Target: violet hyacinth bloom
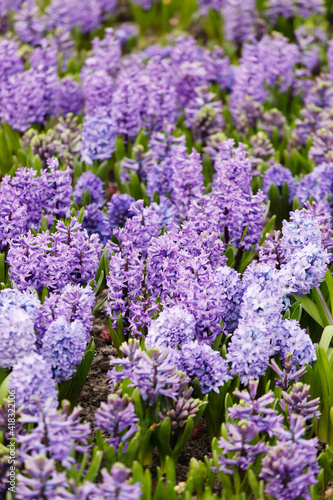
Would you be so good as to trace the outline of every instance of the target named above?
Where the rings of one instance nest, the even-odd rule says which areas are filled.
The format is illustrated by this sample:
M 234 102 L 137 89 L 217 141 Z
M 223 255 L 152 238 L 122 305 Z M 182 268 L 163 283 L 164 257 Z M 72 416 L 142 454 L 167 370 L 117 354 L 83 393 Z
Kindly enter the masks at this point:
M 225 0 L 200 0 L 198 1 L 200 13 L 205 14 L 210 10 L 221 11 L 222 8 L 225 4 Z
M 282 320 L 280 332 L 277 332 L 277 337 L 281 339 L 277 341 L 280 345 L 280 359 L 284 361 L 288 353 L 292 353 L 292 372 L 296 371 L 298 366 L 302 367 L 307 364 L 311 365 L 316 359 L 316 355 L 315 346 L 312 342 L 310 337 L 305 330 L 300 327 L 297 321 L 293 320 Z
M 85 119 L 82 134 L 82 145 L 81 152 L 82 160 L 89 165 L 93 165 L 93 160 L 105 160 L 111 158 L 113 153 L 115 150 L 116 132 L 114 122 L 109 116 L 103 116 L 102 112 L 100 116 L 91 116 L 87 115 Z
M 117 80 L 117 85 L 113 94 L 111 115 L 114 126 L 115 133 L 124 137 L 125 140 L 129 139 L 133 140 L 139 132 L 142 126 L 142 108 L 145 96 L 144 88 L 140 79 L 140 72 L 139 75 L 137 66 L 134 73 L 134 69 L 131 70 L 127 68 L 123 69 L 118 73 Z
M 19 359 L 13 367 L 9 381 L 9 390 L 15 390 L 15 403 L 18 410 L 22 411 L 26 414 L 37 415 L 39 404 L 45 404 L 48 398 L 52 398 L 52 407 L 57 408 L 58 404 L 57 397 L 57 393 L 51 367 L 49 363 L 43 359 L 41 355 L 33 352 Z
M 224 22 L 225 39 L 232 41 L 239 45 L 250 39 L 251 35 L 254 35 L 255 22 L 257 15 L 256 6 L 254 0 L 249 0 L 244 4 L 241 5 L 237 0 L 225 0 L 222 10 Z
M 34 0 L 27 0 L 22 3 L 15 16 L 14 28 L 17 34 L 24 42 L 32 45 L 36 45 L 42 40 L 44 32 L 46 31 L 46 20 L 45 16 L 40 16 L 39 8 Z
M 58 497 L 59 488 L 61 487 L 65 489 L 68 485 L 65 472 L 57 472 L 55 459 L 47 458 L 46 454 L 35 454 L 37 455 L 27 457 L 24 463 L 24 467 L 23 472 L 18 474 L 17 477 L 16 494 L 18 499 L 24 500 L 30 498 L 39 498 L 43 495 L 50 499 Z
M 95 203 L 93 203 L 85 206 L 84 216 L 82 222 L 82 226 L 87 232 L 89 236 L 96 233 L 99 237 L 102 244 L 105 245 L 111 237 L 111 229 L 108 217 L 103 211 L 99 209 Z
M 134 484 L 130 484 L 128 480 L 130 476 L 130 469 L 126 468 L 123 464 L 116 462 L 111 469 L 111 475 L 106 469 L 102 469 L 101 474 L 102 472 L 103 482 L 98 487 L 98 498 L 103 498 L 108 499 L 117 498 L 120 500 L 132 500 L 141 498 L 142 491 L 140 483 L 136 481 Z
M 18 53 L 19 46 L 17 42 L 13 40 L 9 39 L 3 39 L 0 43 L 0 80 L 1 84 L 7 81 L 9 77 L 13 75 L 18 73 L 22 73 L 24 69 L 22 60 Z
M 181 356 L 179 364 L 179 368 L 187 374 L 191 379 L 198 378 L 201 390 L 203 394 L 204 394 L 214 391 L 219 394 L 219 388 L 223 386 L 230 378 L 228 364 L 222 357 L 219 351 L 215 351 L 207 344 L 201 344 L 196 340 L 182 345 L 181 350 Z
M 22 205 L 17 198 L 14 190 L 2 190 L 3 182 L 0 188 L 0 246 L 2 251 L 6 249 L 11 240 L 18 237 L 27 232 L 29 218 L 26 205 Z
M 81 113 L 83 106 L 83 95 L 82 90 L 80 85 L 74 78 L 67 76 L 61 80 L 60 85 L 59 101 L 61 111 L 64 116 L 70 113 L 77 115 Z
M 98 27 L 101 19 L 101 9 L 97 0 L 87 0 L 83 4 L 77 0 L 72 0 L 69 2 L 64 3 L 58 0 L 52 0 L 45 10 L 48 23 L 49 30 L 52 30 L 56 28 L 61 28 L 69 33 L 74 27 L 79 27 L 84 34 Z
M 296 192 L 296 196 L 303 205 L 304 205 L 307 200 L 312 197 L 315 201 L 319 202 L 326 197 L 330 203 L 333 198 L 333 184 L 332 180 L 333 170 L 333 163 L 322 163 L 314 168 L 313 171 L 305 175 L 299 182 Z
M 310 386 L 301 382 L 296 382 L 292 387 L 290 392 L 282 391 L 282 398 L 280 402 L 280 406 L 285 413 L 288 407 L 289 415 L 293 413 L 301 415 L 305 420 L 312 420 L 315 415 L 318 419 L 320 415 L 319 406 L 320 398 L 313 399 L 308 401 L 309 397 L 311 397 L 309 393 Z
M 145 351 L 136 348 L 133 356 L 129 350 L 133 344 L 126 345 L 125 342 L 122 346 L 122 351 L 126 354 L 128 351 L 130 355 L 128 360 L 111 357 L 110 364 L 113 369 L 108 372 L 111 384 L 124 380 L 128 376 L 131 381 L 131 386 L 138 387 L 141 397 L 151 405 L 154 405 L 159 395 L 163 395 L 176 401 L 180 394 L 180 390 L 184 385 L 184 381 L 188 382 L 188 377 L 183 373 L 177 370 L 176 364 L 180 356 L 176 356 L 177 351 L 168 351 L 167 349 L 160 351 L 156 348 L 151 351 L 150 355 Z M 116 371 L 116 366 L 123 366 L 123 371 Z
M 283 187 L 284 183 L 287 183 L 289 190 L 289 203 L 291 203 L 296 192 L 296 183 L 290 170 L 278 164 L 273 164 L 265 171 L 263 181 L 263 190 L 266 196 L 266 200 L 268 200 L 269 191 L 272 184 L 276 185 L 279 189 L 281 191 Z
M 122 194 L 114 193 L 111 198 L 110 202 L 107 203 L 108 216 L 111 229 L 112 230 L 125 225 L 126 219 L 132 217 L 134 214 L 129 210 L 132 204 L 136 200 L 128 194 Z
M 70 211 L 72 189 L 71 182 L 71 170 L 68 166 L 65 171 L 59 169 L 59 162 L 57 158 L 52 158 L 47 161 L 48 169 L 42 171 L 41 174 L 42 181 L 45 186 L 45 198 L 43 201 L 43 207 L 48 215 L 63 217 L 69 217 Z
M 61 221 L 57 222 L 56 231 L 50 235 L 48 231 L 40 233 L 35 237 L 31 232 L 17 239 L 12 243 L 8 253 L 9 272 L 11 279 L 20 290 L 42 290 L 45 285 L 50 289 L 61 289 L 69 283 L 87 283 L 93 279 L 97 270 L 100 258 L 101 248 L 98 235 L 89 236 L 75 218 L 72 218 L 68 227 Z
M 44 302 L 41 308 L 40 313 L 41 320 L 40 335 L 43 336 L 43 335 L 50 324 L 55 320 L 64 317 L 69 323 L 77 320 L 81 321 L 82 326 L 85 332 L 86 339 L 89 340 L 93 322 L 93 317 L 92 313 L 95 303 L 95 295 L 93 290 L 89 285 L 85 287 L 78 284 L 69 283 L 60 293 L 56 292 L 50 292 L 49 297 L 45 297 Z
M 83 93 L 85 105 L 85 109 L 88 115 L 94 115 L 95 108 L 101 107 L 105 108 L 110 113 L 112 106 L 112 97 L 114 86 L 113 78 L 103 69 L 99 69 L 90 74 L 84 75 L 83 84 Z
M 60 462 L 63 467 L 70 469 L 72 464 L 75 463 L 75 458 L 71 456 L 73 450 L 80 453 L 84 453 L 89 450 L 88 438 L 90 431 L 90 423 L 81 423 L 80 418 L 81 408 L 76 406 L 70 414 L 70 403 L 63 399 L 61 409 L 54 408 L 54 402 L 50 397 L 45 403 L 38 406 L 38 414 L 32 415 L 23 413 L 20 418 L 20 422 L 24 424 L 35 424 L 30 430 L 17 436 L 20 444 L 20 458 L 24 460 L 29 459 L 31 455 L 44 454 L 55 460 Z
M 120 42 L 115 36 L 112 28 L 106 28 L 104 39 L 102 39 L 95 37 L 92 42 L 92 56 L 86 59 L 84 70 L 87 69 L 87 72 L 90 68 L 96 70 L 103 69 L 110 75 L 116 74 L 121 65 L 121 47 Z M 104 0 L 97 0 L 100 2 Z
M 61 316 L 57 319 L 49 324 L 42 341 L 43 345 L 40 351 L 43 357 L 52 367 L 56 382 L 61 382 L 70 379 L 74 373 L 76 366 L 80 364 L 86 348 L 87 342 L 87 338 L 84 326 L 79 320 L 75 320 L 73 323 L 69 323 L 64 317 Z
M 202 172 L 202 167 L 200 155 L 195 149 L 189 156 L 182 154 L 180 154 L 174 157 L 171 199 L 178 209 L 180 218 L 185 218 L 186 214 L 191 202 L 196 202 L 202 200 L 204 193 L 204 180 Z
M 321 231 L 318 226 L 318 222 L 313 215 L 305 210 L 297 210 L 290 213 L 290 221 L 283 220 L 281 244 L 281 248 L 285 256 L 285 265 L 282 271 L 284 272 L 283 277 L 286 286 L 290 293 L 296 293 L 299 295 L 305 295 L 313 286 L 317 286 L 324 278 L 329 260 L 327 250 L 323 247 Z
M 104 196 L 105 192 L 104 185 L 103 181 L 92 172 L 91 171 L 87 171 L 82 173 L 78 179 L 73 191 L 73 197 L 74 201 L 80 205 L 82 204 L 82 199 L 85 193 L 88 192 L 90 196 L 90 203 L 95 203 L 99 208 L 103 206 L 105 201 Z
M 114 447 L 115 451 L 117 452 L 121 443 L 124 443 L 123 450 L 126 453 L 129 438 L 138 431 L 137 423 L 139 420 L 135 413 L 133 402 L 127 397 L 121 397 L 118 393 L 108 395 L 107 403 L 103 402 L 101 403 L 101 407 L 95 412 L 95 428 L 103 431 L 109 434 L 110 436 L 107 441 L 109 445 Z
M 168 347 L 173 348 L 181 347 L 182 345 L 195 338 L 195 327 L 196 321 L 194 316 L 190 313 L 188 311 L 185 305 L 177 305 L 169 308 L 164 308 L 158 318 L 151 323 L 145 341 L 146 347 Z
M 11 367 L 21 358 L 28 355 L 36 350 L 36 337 L 34 329 L 34 323 L 28 313 L 18 305 L 14 305 L 1 308 L 0 313 L 0 319 L 1 331 L 0 335 L 2 348 L 0 359 L 0 366 L 3 368 L 7 368 Z
M 142 108 L 142 112 L 143 126 L 149 130 L 163 130 L 164 126 L 164 122 L 174 125 L 179 114 L 178 105 L 177 92 L 174 75 L 174 67 L 170 61 L 156 56 L 149 60 L 142 76 L 145 86 L 145 95 Z
M 17 73 L 9 77 L 7 82 L 1 88 L 1 118 L 18 131 L 23 132 L 29 128 L 33 123 L 44 123 L 48 110 L 46 98 L 46 90 L 41 81 L 40 74 L 32 70 L 28 70 L 21 73 Z
M 274 446 L 269 448 L 262 462 L 262 469 L 259 475 L 265 482 L 265 493 L 274 497 L 289 500 L 294 500 L 299 497 L 310 500 L 309 486 L 316 484 L 317 480 L 317 475 L 320 468 L 317 459 L 318 438 L 306 439 L 303 438 L 305 431 L 304 427 L 305 419 L 300 415 L 292 413 L 289 419 L 290 425 L 290 431 L 281 430 L 280 437 Z
M 246 471 L 259 455 L 261 455 L 267 451 L 267 445 L 261 439 L 255 444 L 250 444 L 258 434 L 258 426 L 250 420 L 243 419 L 236 424 L 227 423 L 228 439 L 221 437 L 219 440 L 219 447 L 222 451 L 222 455 L 218 456 L 219 467 L 218 470 L 230 475 L 234 472 L 228 467 L 237 467 Z M 233 458 L 227 458 L 227 454 L 232 452 L 234 453 Z

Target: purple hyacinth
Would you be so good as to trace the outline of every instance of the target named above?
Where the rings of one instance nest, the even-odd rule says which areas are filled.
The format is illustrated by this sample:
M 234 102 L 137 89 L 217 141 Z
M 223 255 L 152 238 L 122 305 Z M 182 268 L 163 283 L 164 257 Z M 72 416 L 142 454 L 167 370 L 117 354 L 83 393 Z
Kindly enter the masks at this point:
M 146 347 L 168 347 L 173 348 L 181 347 L 182 345 L 195 338 L 195 329 L 196 321 L 193 315 L 189 313 L 185 305 L 177 305 L 163 310 L 157 319 L 151 322 L 145 341 Z
M 57 465 L 55 460 L 47 457 L 43 454 L 35 454 L 37 455 L 27 457 L 24 463 L 24 468 L 22 472 L 17 475 L 16 495 L 18 499 L 39 498 L 43 495 L 50 499 L 58 497 L 59 488 L 68 488 L 68 483 L 65 472 L 57 472 Z
M 120 444 L 124 442 L 123 451 L 126 452 L 129 438 L 138 431 L 137 423 L 139 420 L 135 413 L 133 402 L 127 397 L 121 397 L 118 393 L 108 395 L 107 403 L 103 402 L 101 403 L 101 407 L 95 412 L 95 428 L 104 431 L 110 436 L 107 441 L 110 446 L 113 446 L 116 451 L 118 451 Z
M 70 211 L 72 189 L 71 182 L 71 170 L 68 166 L 65 171 L 59 169 L 59 162 L 57 158 L 52 158 L 47 161 L 48 169 L 42 171 L 41 174 L 42 181 L 45 187 L 45 198 L 43 201 L 43 207 L 48 215 L 58 217 L 69 217 Z
M 89 236 L 96 233 L 99 237 L 102 244 L 105 245 L 111 237 L 111 229 L 108 217 L 103 211 L 99 209 L 95 203 L 93 203 L 85 206 L 84 216 L 82 222 L 82 228 L 86 230 Z
M 114 151 L 115 151 L 116 131 L 113 119 L 107 116 L 103 116 L 103 112 L 101 116 L 91 116 L 87 115 L 85 119 L 82 134 L 82 145 L 81 152 L 82 160 L 89 165 L 93 165 L 93 160 L 105 160 L 111 158 Z
M 3 189 L 4 181 L 2 181 L 0 188 L 0 201 L 1 199 L 0 207 L 0 247 L 2 251 L 6 249 L 12 238 L 16 238 L 23 234 L 25 234 L 28 228 L 29 217 L 26 205 L 22 205 L 18 199 L 14 190 Z
M 128 480 L 130 476 L 130 469 L 126 468 L 123 464 L 116 462 L 111 469 L 111 475 L 106 469 L 102 469 L 101 474 L 102 472 L 103 482 L 98 487 L 98 495 L 96 498 L 117 498 L 120 500 L 132 500 L 141 498 L 142 491 L 140 483 L 136 481 L 134 484 L 130 484 Z
M 1 40 L 0 45 L 0 67 L 1 73 L 0 80 L 1 84 L 7 81 L 9 77 L 13 75 L 18 73 L 22 73 L 24 68 L 22 60 L 18 52 L 19 46 L 17 42 L 13 40 L 5 38 Z
M 153 237 L 157 237 L 160 233 L 162 228 L 162 215 L 152 206 L 144 207 L 144 200 L 138 200 L 137 202 L 132 204 L 131 209 L 133 216 L 127 220 L 124 228 L 114 230 L 114 234 L 118 240 L 124 255 L 131 249 L 139 250 L 142 255 L 145 255 Z
M 149 130 L 156 130 L 160 131 L 164 129 L 164 122 L 175 126 L 179 114 L 176 88 L 174 74 L 174 69 L 171 61 L 160 58 L 156 56 L 149 60 L 142 76 L 144 82 L 146 82 L 144 87 L 146 91 L 142 107 L 142 114 L 143 126 Z
M 141 113 L 145 95 L 144 89 L 140 77 L 139 69 L 136 65 L 135 70 L 126 68 L 119 71 L 117 78 L 117 85 L 113 94 L 111 115 L 115 133 L 123 136 L 125 140 L 133 140 L 139 132 L 142 126 L 142 118 Z
M 61 112 L 64 116 L 70 113 L 77 115 L 81 113 L 83 106 L 83 95 L 82 91 L 81 86 L 74 78 L 67 76 L 61 80 L 60 86 L 59 99 L 59 103 Z
M 36 339 L 34 322 L 29 313 L 17 303 L 11 304 L 10 302 L 6 301 L 0 309 L 0 319 L 1 331 L 0 335 L 2 348 L 0 359 L 0 366 L 3 368 L 8 368 L 13 366 L 18 360 L 27 356 L 36 350 Z
M 61 221 L 57 222 L 56 232 L 50 235 L 48 231 L 42 232 L 35 236 L 29 231 L 26 236 L 19 237 L 11 244 L 8 254 L 9 272 L 11 279 L 20 290 L 28 289 L 41 291 L 45 285 L 50 289 L 61 289 L 71 282 L 86 284 L 94 278 L 99 263 L 101 248 L 98 235 L 89 236 L 75 218 L 72 218 L 68 227 Z
M 254 34 L 255 23 L 257 15 L 256 6 L 254 0 L 250 0 L 241 6 L 237 0 L 225 0 L 222 10 L 224 21 L 224 26 L 225 38 L 240 45 L 251 38 Z
M 172 186 L 171 199 L 178 209 L 180 218 L 185 218 L 187 212 L 190 206 L 191 202 L 198 202 L 203 198 L 204 192 L 204 180 L 202 172 L 202 167 L 200 155 L 195 149 L 189 156 L 182 154 L 175 156 L 173 160 L 173 169 Z
M 112 28 L 106 28 L 104 39 L 94 38 L 92 42 L 92 56 L 86 59 L 85 66 L 87 70 L 92 69 L 97 70 L 101 69 L 106 71 L 110 75 L 114 75 L 121 66 L 121 46 L 119 40 L 115 36 Z
M 265 493 L 274 497 L 289 500 L 294 500 L 300 497 L 306 499 L 310 499 L 309 486 L 316 484 L 317 480 L 317 475 L 320 468 L 317 459 L 317 450 L 318 438 L 306 439 L 302 438 L 305 432 L 304 425 L 305 421 L 301 415 L 291 414 L 290 419 L 290 431 L 281 432 L 281 437 L 277 440 L 276 444 L 268 449 L 266 454 L 262 462 L 262 469 L 259 475 L 265 482 Z
M 151 405 L 155 404 L 159 395 L 163 395 L 176 401 L 184 385 L 184 381 L 189 382 L 185 374 L 177 370 L 177 364 L 179 360 L 179 354 L 177 357 L 177 351 L 168 351 L 167 349 L 160 351 L 156 348 L 152 349 L 150 355 L 145 351 L 138 349 L 138 345 L 131 341 L 127 344 L 123 343 L 120 349 L 129 357 L 122 359 L 111 357 L 110 364 L 112 368 L 108 373 L 111 385 L 124 379 L 129 377 L 132 387 L 138 387 L 141 397 Z M 117 371 L 116 366 L 124 367 L 123 371 Z
M 32 428 L 25 433 L 18 436 L 18 441 L 20 444 L 20 458 L 26 460 L 35 455 L 46 455 L 55 460 L 60 462 L 63 467 L 70 469 L 75 460 L 73 456 L 73 450 L 80 453 L 84 453 L 89 450 L 88 439 L 90 431 L 90 423 L 81 423 L 80 418 L 81 408 L 76 406 L 70 414 L 70 402 L 63 400 L 61 409 L 54 408 L 54 402 L 50 397 L 45 404 L 40 404 L 38 408 L 39 412 L 35 415 L 31 415 L 23 413 L 20 418 L 20 422 L 24 424 L 33 424 Z
M 205 394 L 214 391 L 218 393 L 220 388 L 231 378 L 229 374 L 229 368 L 227 363 L 222 357 L 220 352 L 213 350 L 208 344 L 201 344 L 196 340 L 182 345 L 181 350 L 181 357 L 178 367 L 193 379 L 197 376 L 202 393 Z
M 101 8 L 97 0 L 87 0 L 83 4 L 77 0 L 73 0 L 69 2 L 64 3 L 58 0 L 52 0 L 45 10 L 49 30 L 52 30 L 56 28 L 61 28 L 65 31 L 70 32 L 74 27 L 78 27 L 84 34 L 97 28 L 101 20 Z
M 263 181 L 263 190 L 266 196 L 266 200 L 268 200 L 269 191 L 272 184 L 276 185 L 279 189 L 281 191 L 285 183 L 287 183 L 289 190 L 289 203 L 291 203 L 296 192 L 296 183 L 289 169 L 286 168 L 279 164 L 273 164 L 265 171 Z
M 132 217 L 134 214 L 129 210 L 132 204 L 136 200 L 127 194 L 118 194 L 116 193 L 112 195 L 110 202 L 107 203 L 108 216 L 111 229 L 112 230 L 125 225 L 126 219 Z
M 306 420 L 312 420 L 314 416 L 318 419 L 320 415 L 319 406 L 319 398 L 308 400 L 310 396 L 309 392 L 310 386 L 301 382 L 296 382 L 292 387 L 290 392 L 282 391 L 282 397 L 280 403 L 281 408 L 285 413 L 288 408 L 289 415 L 293 413 L 300 415 Z
M 73 323 L 69 323 L 64 317 L 60 316 L 57 320 L 51 322 L 46 331 L 42 341 L 43 345 L 41 351 L 43 357 L 52 367 L 56 382 L 61 382 L 70 379 L 74 373 L 76 366 L 80 364 L 86 348 L 87 342 L 87 338 L 84 326 L 79 320 L 75 320 Z
M 96 108 L 101 107 L 105 108 L 110 113 L 112 106 L 112 97 L 114 86 L 113 78 L 103 69 L 99 69 L 90 74 L 84 75 L 83 84 L 83 92 L 86 114 L 93 116 Z
M 296 192 L 296 196 L 303 205 L 312 197 L 315 201 L 320 202 L 323 198 L 327 198 L 330 203 L 333 198 L 333 184 L 332 180 L 333 170 L 333 163 L 322 163 L 314 168 L 313 171 L 305 175 L 299 182 Z
M 46 30 L 47 25 L 45 16 L 40 16 L 40 10 L 37 4 L 34 0 L 27 0 L 22 3 L 15 16 L 14 28 L 18 36 L 26 43 L 33 45 L 37 45 L 43 39 L 43 35 Z
M 218 470 L 230 475 L 234 474 L 232 469 L 231 471 L 229 467 L 236 467 L 245 470 L 247 470 L 257 457 L 263 454 L 267 451 L 267 444 L 260 439 L 256 444 L 251 444 L 258 434 L 259 430 L 255 422 L 243 419 L 236 424 L 228 423 L 226 425 L 228 433 L 227 438 L 221 437 L 218 444 L 222 452 L 222 455 L 218 455 L 218 461 L 219 465 Z M 233 452 L 233 457 L 229 459 L 226 455 Z
M 88 192 L 90 196 L 90 203 L 95 203 L 99 208 L 103 206 L 105 201 L 104 196 L 105 192 L 104 185 L 103 181 L 92 172 L 88 171 L 83 173 L 78 179 L 73 192 L 73 197 L 74 201 L 80 205 L 82 204 L 82 199 L 86 192 Z
M 17 409 L 23 410 L 25 414 L 36 415 L 38 412 L 38 404 L 45 404 L 48 398 L 52 398 L 53 403 L 52 407 L 57 408 L 58 404 L 57 397 L 57 393 L 51 367 L 49 363 L 43 359 L 41 355 L 33 352 L 19 359 L 13 367 L 9 381 L 9 390 L 15 391 L 15 402 Z
M 298 367 L 302 367 L 307 364 L 311 365 L 316 359 L 316 355 L 315 346 L 312 342 L 310 337 L 305 330 L 301 328 L 297 321 L 293 320 L 283 320 L 280 328 L 277 333 L 278 341 L 280 345 L 280 358 L 283 362 L 290 353 L 292 354 L 292 371 L 296 371 Z
M 73 322 L 77 320 L 81 321 L 87 340 L 89 340 L 93 322 L 93 317 L 92 313 L 95 303 L 95 295 L 93 290 L 89 285 L 85 287 L 78 284 L 69 283 L 60 293 L 56 292 L 51 292 L 47 298 L 46 296 L 40 312 L 41 322 L 39 329 L 40 336 L 42 337 L 50 324 L 55 320 L 63 317 L 69 322 Z
M 39 73 L 33 70 L 29 70 L 21 73 L 17 73 L 9 77 L 7 82 L 1 88 L 1 118 L 18 131 L 23 132 L 35 123 L 44 123 L 46 114 L 48 113 L 48 108 L 46 98 L 46 89 L 43 84 Z

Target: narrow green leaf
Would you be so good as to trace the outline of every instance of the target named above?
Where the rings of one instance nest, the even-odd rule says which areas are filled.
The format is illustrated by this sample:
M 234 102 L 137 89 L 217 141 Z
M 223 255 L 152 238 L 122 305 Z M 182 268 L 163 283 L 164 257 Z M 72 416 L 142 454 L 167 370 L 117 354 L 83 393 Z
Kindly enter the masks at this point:
M 327 326 L 324 330 L 321 337 L 319 344 L 324 350 L 326 352 L 328 351 L 333 335 L 333 326 Z
M 101 464 L 103 456 L 103 451 L 100 450 L 95 447 L 93 453 L 92 459 L 86 475 L 85 476 L 84 481 L 94 481 L 99 471 Z
M 302 304 L 303 309 L 317 322 L 317 323 L 324 328 L 324 326 L 325 326 L 323 322 L 317 306 L 308 296 L 304 296 L 298 297 L 294 295 L 295 300 Z

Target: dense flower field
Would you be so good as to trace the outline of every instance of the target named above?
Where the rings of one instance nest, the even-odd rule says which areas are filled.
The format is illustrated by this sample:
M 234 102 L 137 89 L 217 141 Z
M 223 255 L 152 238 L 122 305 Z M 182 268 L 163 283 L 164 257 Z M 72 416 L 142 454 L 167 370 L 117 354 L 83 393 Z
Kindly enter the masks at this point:
M 333 0 L 92 0 L 0 0 L 0 498 L 6 500 L 202 500 L 333 499 L 333 240 Z M 102 338 L 114 347 L 107 374 L 109 393 L 87 423 L 82 416 L 79 395 L 93 375 L 95 318 L 105 322 Z M 192 455 L 184 481 L 178 478 L 179 459 L 204 426 L 209 440 L 204 461 Z

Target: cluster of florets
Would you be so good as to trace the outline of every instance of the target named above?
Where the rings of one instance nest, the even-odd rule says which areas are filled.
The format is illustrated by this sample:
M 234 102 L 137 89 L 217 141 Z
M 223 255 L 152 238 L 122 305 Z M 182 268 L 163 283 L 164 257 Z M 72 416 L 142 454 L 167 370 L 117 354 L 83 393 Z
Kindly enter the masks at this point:
M 52 233 L 48 231 L 42 232 L 34 236 L 31 231 L 21 236 L 11 243 L 8 253 L 9 272 L 11 279 L 19 290 L 42 290 L 45 285 L 49 290 L 61 289 L 71 283 L 77 283 L 86 284 L 93 279 L 97 270 L 101 251 L 101 246 L 99 242 L 99 237 L 95 234 L 89 237 L 87 233 L 76 219 L 72 218 L 67 226 L 60 220 L 56 226 L 56 232 Z

